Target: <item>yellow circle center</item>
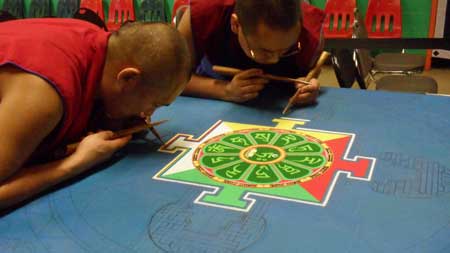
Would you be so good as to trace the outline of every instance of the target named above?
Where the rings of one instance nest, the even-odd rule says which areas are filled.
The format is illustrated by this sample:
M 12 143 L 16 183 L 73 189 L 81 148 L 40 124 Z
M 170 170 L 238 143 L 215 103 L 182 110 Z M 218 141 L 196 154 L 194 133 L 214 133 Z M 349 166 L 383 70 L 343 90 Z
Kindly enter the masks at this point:
M 240 151 L 239 156 L 241 159 L 243 161 L 250 164 L 265 165 L 274 164 L 284 160 L 286 156 L 286 152 L 282 149 L 276 146 L 272 145 L 254 145 L 244 149 Z

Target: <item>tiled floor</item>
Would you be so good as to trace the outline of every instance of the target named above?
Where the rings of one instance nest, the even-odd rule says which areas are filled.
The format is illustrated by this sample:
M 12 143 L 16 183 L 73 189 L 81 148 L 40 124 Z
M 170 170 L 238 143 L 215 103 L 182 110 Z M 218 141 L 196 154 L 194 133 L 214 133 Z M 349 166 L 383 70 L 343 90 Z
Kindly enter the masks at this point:
M 450 65 L 446 68 L 444 67 L 434 68 L 429 71 L 425 71 L 422 75 L 431 76 L 437 81 L 438 85 L 438 93 L 450 95 Z M 319 80 L 322 86 L 339 87 L 334 71 L 331 65 L 328 65 L 323 67 Z M 375 89 L 375 85 L 373 81 L 369 87 L 371 90 Z M 355 82 L 352 88 L 359 89 L 359 85 Z

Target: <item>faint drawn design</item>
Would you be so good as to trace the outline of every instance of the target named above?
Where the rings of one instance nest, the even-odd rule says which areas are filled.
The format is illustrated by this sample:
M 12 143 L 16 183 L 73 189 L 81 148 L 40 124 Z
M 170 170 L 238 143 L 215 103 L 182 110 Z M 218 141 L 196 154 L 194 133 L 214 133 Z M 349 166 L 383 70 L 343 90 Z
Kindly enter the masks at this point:
M 5 253 L 31 253 L 36 252 L 31 245 L 28 244 L 27 241 L 19 239 L 14 239 L 0 238 L 0 252 Z
M 191 202 L 194 194 L 190 193 L 185 196 L 182 200 L 168 204 L 159 209 L 151 218 L 148 228 L 148 234 L 152 241 L 161 249 L 166 252 L 191 252 L 195 253 L 202 252 L 220 253 L 239 252 L 249 247 L 260 239 L 266 228 L 266 221 L 264 214 L 268 206 L 265 202 L 247 213 L 228 211 L 230 210 L 218 210 L 215 212 L 206 211 L 207 207 L 196 205 Z
M 433 161 L 410 156 L 405 154 L 393 152 L 384 152 L 379 155 L 380 166 L 380 171 L 371 183 L 370 186 L 373 191 L 384 194 L 412 198 L 424 198 L 439 197 L 450 192 L 450 169 L 437 161 Z M 386 173 L 386 177 L 381 170 L 401 170 L 398 177 L 393 177 L 394 173 Z

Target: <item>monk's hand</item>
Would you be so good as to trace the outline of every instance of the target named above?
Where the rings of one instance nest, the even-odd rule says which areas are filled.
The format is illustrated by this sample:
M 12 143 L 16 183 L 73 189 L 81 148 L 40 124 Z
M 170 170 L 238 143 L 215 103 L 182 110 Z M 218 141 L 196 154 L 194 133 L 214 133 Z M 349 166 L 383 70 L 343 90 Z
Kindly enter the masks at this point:
M 317 79 L 311 79 L 310 82 L 311 84 L 306 85 L 301 83 L 297 83 L 296 85 L 297 89 L 300 89 L 300 92 L 297 97 L 295 97 L 294 103 L 297 105 L 305 105 L 314 103 L 319 95 L 320 85 Z M 302 77 L 298 79 L 302 80 Z
M 108 160 L 115 152 L 126 145 L 131 139 L 131 135 L 126 137 L 118 138 L 113 139 L 114 135 L 112 131 L 102 131 L 87 136 L 81 141 L 76 150 L 72 155 L 79 163 L 84 166 L 79 166 L 86 169 Z
M 261 78 L 262 73 L 263 74 L 262 70 L 256 69 L 250 69 L 241 72 L 234 76 L 234 78 L 226 85 L 225 90 L 225 100 L 239 103 L 247 101 L 256 98 L 264 87 L 268 83 L 268 79 Z

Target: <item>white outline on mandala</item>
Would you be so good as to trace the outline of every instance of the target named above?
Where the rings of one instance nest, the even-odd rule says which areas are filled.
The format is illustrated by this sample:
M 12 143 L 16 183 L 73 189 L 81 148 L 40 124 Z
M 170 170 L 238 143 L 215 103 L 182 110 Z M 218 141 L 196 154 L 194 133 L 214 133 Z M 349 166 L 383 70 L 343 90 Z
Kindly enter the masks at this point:
M 306 122 L 311 122 L 311 120 L 306 119 L 294 118 L 284 117 L 279 118 L 281 119 L 293 121 Z
M 191 149 L 176 147 L 172 150 L 162 150 L 180 137 L 185 137 L 184 141 L 190 141 L 199 142 L 214 129 L 224 121 L 219 120 L 199 137 L 197 139 L 193 138 L 193 135 L 183 134 L 177 134 L 161 147 L 159 151 L 169 153 L 175 153 L 178 151 L 182 151 L 179 155 L 172 160 L 172 161 L 151 178 L 155 180 L 164 181 L 212 189 L 212 191 L 204 190 L 194 201 L 195 204 L 220 208 L 230 210 L 244 212 L 249 212 L 257 200 L 250 196 L 257 196 L 265 198 L 276 199 L 316 206 L 325 207 L 330 199 L 337 181 L 341 174 L 345 175 L 346 173 L 348 179 L 370 182 L 371 181 L 377 158 L 364 156 L 356 156 L 352 158 L 347 157 L 353 144 L 356 135 L 353 133 L 349 133 L 314 129 L 295 127 L 292 130 L 306 131 L 324 133 L 339 134 L 351 136 L 350 140 L 343 155 L 342 160 L 347 161 L 355 162 L 359 159 L 366 159 L 371 161 L 368 171 L 368 177 L 361 178 L 351 176 L 351 172 L 339 170 L 337 172 L 333 177 L 332 182 L 326 191 L 325 197 L 323 201 L 318 203 L 314 202 L 280 197 L 252 192 L 246 192 L 241 199 L 248 203 L 245 209 L 210 203 L 201 201 L 202 198 L 208 195 L 218 196 L 216 195 L 222 188 L 220 187 L 170 179 L 159 177 L 167 171 Z M 309 122 L 309 120 L 301 120 L 282 117 L 281 119 L 291 120 L 294 121 Z

